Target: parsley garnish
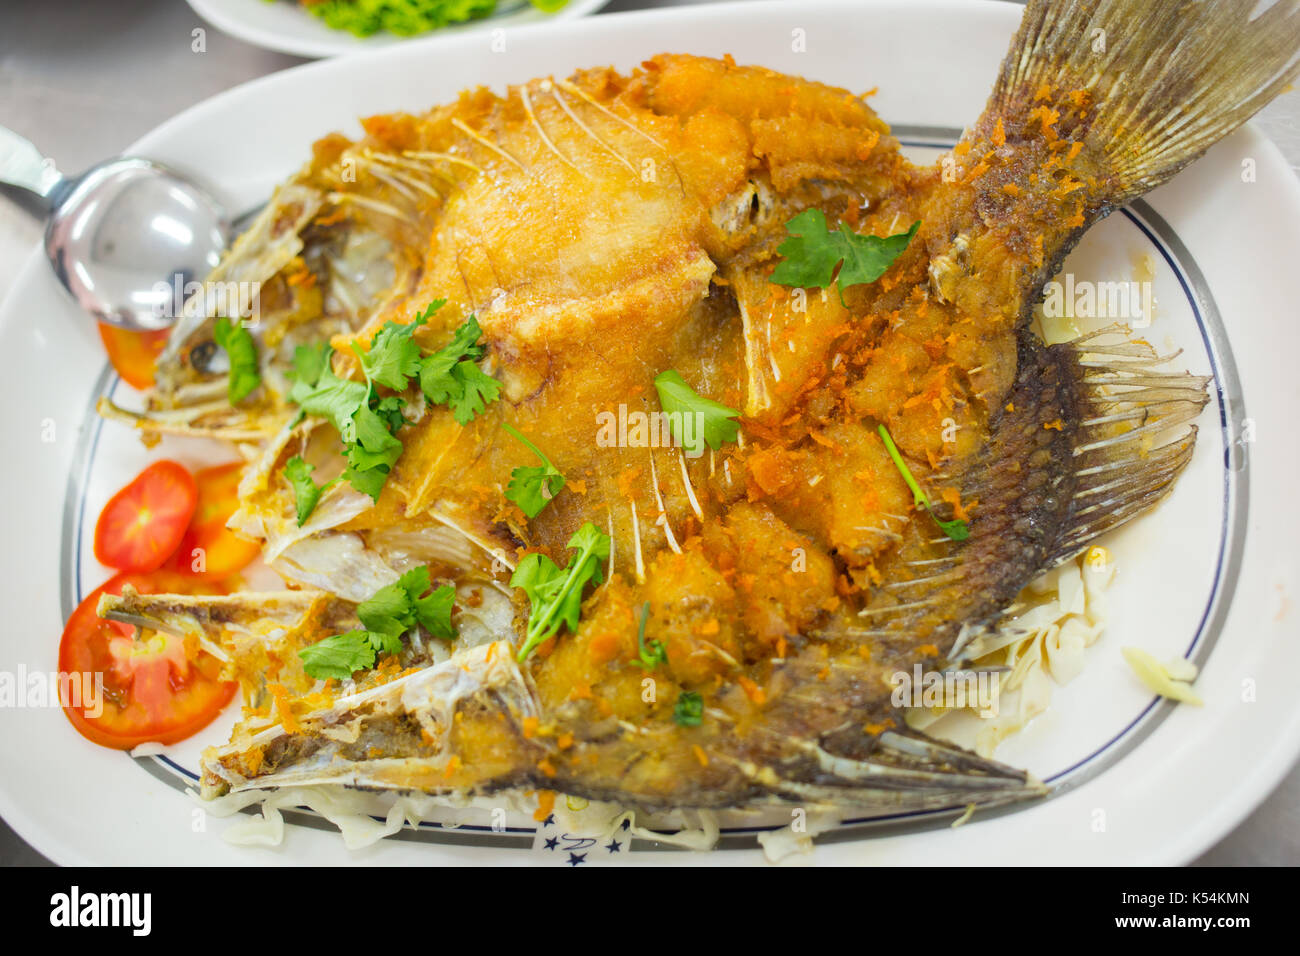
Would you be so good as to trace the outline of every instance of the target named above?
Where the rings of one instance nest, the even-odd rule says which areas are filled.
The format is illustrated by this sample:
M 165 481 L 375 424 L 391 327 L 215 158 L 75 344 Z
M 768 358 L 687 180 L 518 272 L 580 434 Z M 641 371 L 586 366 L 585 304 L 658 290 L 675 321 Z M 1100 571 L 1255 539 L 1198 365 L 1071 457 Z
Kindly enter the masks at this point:
M 316 679 L 349 679 L 355 671 L 372 668 L 375 660 L 375 649 L 367 632 L 363 630 L 355 630 L 327 637 L 316 643 L 303 648 L 298 652 L 307 674 Z
M 893 462 L 914 496 L 914 503 L 916 507 L 926 510 L 945 534 L 954 541 L 962 541 L 968 538 L 970 533 L 967 523 L 962 520 L 941 520 L 934 514 L 930 501 L 912 475 L 909 468 L 903 460 L 886 427 L 882 423 L 877 429 Z
M 261 382 L 256 344 L 247 329 L 241 324 L 233 323 L 226 317 L 216 319 L 213 332 L 214 340 L 227 354 L 230 366 L 228 382 L 228 397 L 231 404 L 237 404 L 258 387 Z
M 407 422 L 402 411 L 405 404 L 400 395 L 379 396 L 378 385 L 403 393 L 416 377 L 429 401 L 450 406 L 458 423 L 464 425 L 498 396 L 500 384 L 475 365 L 486 349 L 477 342 L 482 334 L 473 315 L 454 333 L 451 343 L 438 352 L 423 357 L 413 335 L 446 301 L 434 300 L 409 323 L 387 322 L 375 335 L 367 351 L 352 343 L 366 381 L 362 383 L 338 377 L 332 369 L 330 345 L 298 346 L 295 350 L 289 399 L 298 404 L 302 413 L 320 416 L 331 422 L 341 436 L 348 465 L 341 477 L 377 502 L 389 474 L 404 450 L 396 434 Z
M 299 651 L 306 673 L 313 678 L 349 679 L 355 671 L 373 667 L 378 651 L 396 655 L 402 651 L 402 637 L 419 625 L 434 637 L 452 639 L 456 635 L 450 619 L 456 593 L 451 585 L 443 585 L 431 591 L 431 576 L 427 565 L 407 571 L 395 582 L 380 589 L 368 600 L 357 605 L 357 614 L 365 628 L 328 637 Z
M 406 325 L 389 321 L 376 333 L 368 351 L 356 350 L 367 378 L 373 383 L 383 385 L 398 392 L 404 391 L 410 378 L 419 374 L 421 366 L 421 355 L 418 343 L 413 340 L 414 332 L 427 321 L 427 312 Z
M 445 585 L 422 597 L 431 587 L 430 571 L 426 565 L 409 570 L 395 582 L 382 588 L 369 600 L 359 605 L 357 609 L 358 617 L 370 632 L 399 637 L 419 624 L 433 636 L 448 639 L 455 637 L 450 618 L 455 595 L 453 586 Z
M 295 386 L 300 382 L 306 383 L 304 387 L 309 388 L 317 383 L 328 362 L 332 351 L 327 341 L 312 344 L 296 346 L 292 360 L 292 367 L 289 374 Z M 297 401 L 291 389 L 290 399 Z
M 483 372 L 475 362 L 484 355 L 485 347 L 478 342 L 482 331 L 472 314 L 459 328 L 448 345 L 421 360 L 419 375 L 421 389 L 432 403 L 449 405 L 458 424 L 465 425 L 497 398 L 500 390 L 500 382 Z
M 576 632 L 580 615 L 583 590 L 587 583 L 599 584 L 604 580 L 600 564 L 609 557 L 610 538 L 588 521 L 571 538 L 566 547 L 577 551 L 565 569 L 559 569 L 549 557 L 535 553 L 527 554 L 511 576 L 510 585 L 522 589 L 530 600 L 530 613 L 525 640 L 518 653 L 517 660 L 522 663 L 538 645 L 557 633 L 562 625 L 566 625 L 570 632 Z
M 353 487 L 377 500 L 389 473 L 403 449 L 402 443 L 391 432 L 405 422 L 400 413 L 401 401 L 393 397 L 379 399 L 372 382 L 361 383 L 338 377 L 333 371 L 327 350 L 320 362 L 299 351 L 295 356 L 295 383 L 290 392 L 290 399 L 297 402 L 304 412 L 325 418 L 333 424 L 343 440 L 348 466 L 342 475 Z M 302 373 L 298 373 L 298 356 L 303 354 Z M 314 382 L 309 376 L 314 373 L 318 375 Z
M 334 426 L 346 444 L 356 441 L 356 428 L 352 417 L 368 397 L 366 384 L 338 377 L 333 371 L 331 363 L 332 350 L 325 344 L 322 357 L 319 362 L 303 354 L 307 347 L 301 346 L 295 351 L 295 382 L 289 393 L 290 400 L 298 404 L 305 413 L 325 418 Z M 303 366 L 308 370 L 298 375 L 300 355 L 304 357 Z
M 808 209 L 789 220 L 785 227 L 789 237 L 776 250 L 783 258 L 772 274 L 770 282 L 792 287 L 827 288 L 837 279 L 840 293 L 853 286 L 867 284 L 878 280 L 906 248 L 918 230 L 921 221 L 914 222 L 907 232 L 885 237 L 858 234 L 841 221 L 836 232 L 829 231 L 824 213 L 817 209 Z
M 736 410 L 701 396 L 685 382 L 676 370 L 670 369 L 659 374 L 654 381 L 663 410 L 669 414 L 669 420 L 676 439 L 685 450 L 695 455 L 702 453 L 701 440 L 717 451 L 724 442 L 735 442 L 740 424 L 734 420 L 740 413 Z M 684 432 L 686 415 L 693 415 L 699 426 L 689 447 Z
M 297 525 L 301 527 L 314 510 L 322 494 L 339 480 L 338 478 L 321 486 L 317 486 L 310 476 L 315 467 L 309 464 L 300 456 L 295 456 L 286 463 L 283 474 L 294 490 L 296 507 Z
M 656 639 L 651 639 L 648 645 L 645 640 L 645 634 L 650 611 L 650 605 L 647 601 L 642 606 L 638 630 L 638 646 L 639 660 L 630 661 L 632 665 L 648 670 L 654 669 L 658 665 L 667 663 L 667 653 L 662 643 Z
M 535 518 L 565 485 L 565 477 L 536 446 L 512 425 L 503 422 L 503 427 L 527 447 L 543 463 L 539 466 L 523 466 L 513 469 L 505 494 L 507 499 L 516 503 L 529 519 Z
M 703 713 L 703 699 L 697 692 L 685 691 L 680 693 L 674 706 L 673 719 L 679 726 L 690 727 L 701 726 Z

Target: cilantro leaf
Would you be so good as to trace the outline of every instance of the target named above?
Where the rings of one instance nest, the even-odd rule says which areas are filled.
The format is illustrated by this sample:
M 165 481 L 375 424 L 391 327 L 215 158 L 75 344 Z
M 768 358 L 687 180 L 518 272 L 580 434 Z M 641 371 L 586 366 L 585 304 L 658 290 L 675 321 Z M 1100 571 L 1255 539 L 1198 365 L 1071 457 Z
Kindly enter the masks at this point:
M 508 422 L 502 426 L 527 447 L 542 462 L 542 466 L 523 466 L 513 469 L 505 494 L 507 499 L 516 503 L 530 519 L 535 518 L 564 486 L 565 482 L 564 476 L 537 447 Z
M 394 636 L 395 641 L 418 624 L 424 627 L 431 635 L 450 640 L 456 636 L 450 617 L 456 590 L 450 585 L 444 585 L 423 596 L 432 587 L 430 571 L 426 565 L 409 570 L 395 582 L 382 588 L 369 600 L 358 606 L 358 616 L 371 632 Z
M 588 583 L 598 584 L 603 581 L 601 565 L 609 556 L 610 538 L 588 521 L 573 536 L 568 543 L 568 548 L 576 551 L 565 570 L 560 570 L 551 559 L 539 554 L 528 554 L 519 564 L 510 581 L 511 586 L 524 590 L 530 601 L 530 614 L 525 639 L 517 655 L 517 660 L 522 663 L 537 646 L 566 626 L 570 632 L 576 632 L 580 616 L 583 590 Z
M 901 474 L 908 487 L 913 493 L 915 506 L 928 512 L 939 527 L 952 541 L 964 541 L 970 536 L 970 529 L 964 520 L 941 520 L 934 514 L 930 501 L 915 479 L 902 457 L 886 427 L 882 423 L 878 428 L 878 432 L 892 461 Z
M 442 585 L 423 597 L 416 597 L 414 601 L 416 619 L 432 636 L 447 639 L 452 639 L 457 635 L 450 619 L 456 594 L 452 585 Z
M 391 433 L 406 422 L 401 412 L 402 402 L 396 395 L 377 400 L 373 393 L 373 385 L 368 385 L 371 395 L 352 413 L 351 424 L 355 442 L 345 446 L 345 453 L 349 464 L 343 475 L 356 489 L 368 495 L 377 502 L 391 470 L 404 449 L 401 441 Z
M 391 432 L 389 428 L 390 417 L 383 417 L 368 405 L 363 403 L 352 415 L 352 425 L 355 442 L 372 455 L 382 455 L 391 450 L 396 449 L 400 451 L 402 444 Z
M 318 487 L 310 476 L 315 469 L 300 456 L 295 456 L 286 463 L 282 473 L 290 484 L 295 494 L 297 525 L 301 528 L 315 508 L 322 494 L 336 482 L 332 481 Z
M 248 330 L 241 324 L 233 323 L 226 317 L 216 319 L 213 334 L 215 342 L 227 353 L 230 366 L 228 382 L 228 397 L 231 404 L 239 403 L 260 385 L 261 381 L 256 344 Z
M 368 401 L 368 388 L 366 384 L 338 377 L 333 371 L 327 355 L 316 381 L 309 386 L 301 378 L 290 391 L 290 399 L 296 402 L 304 412 L 327 419 L 339 433 L 345 443 L 356 441 L 356 429 L 352 416 Z
M 392 467 L 403 451 L 401 442 L 389 436 L 389 442 L 379 452 L 373 452 L 367 449 L 359 442 L 346 446 L 346 455 L 348 466 L 342 475 L 355 489 L 368 495 L 377 502 Z
M 735 442 L 740 424 L 734 420 L 740 413 L 736 410 L 701 396 L 685 382 L 676 370 L 670 369 L 659 374 L 654 381 L 663 410 L 668 413 L 672 430 L 680 446 L 692 455 L 702 454 L 704 442 L 717 451 L 724 442 Z M 688 414 L 694 425 L 693 429 L 686 426 Z
M 828 230 L 825 214 L 820 209 L 808 209 L 786 222 L 788 237 L 776 250 L 783 258 L 770 277 L 771 282 L 785 286 L 809 288 L 827 288 L 835 281 L 837 267 L 840 293 L 853 286 L 871 283 L 880 278 L 907 247 L 919 228 L 920 220 L 914 222 L 907 232 L 885 237 L 858 234 L 841 221 L 836 232 Z
M 856 234 L 842 221 L 839 226 L 839 232 L 844 248 L 844 260 L 837 279 L 840 290 L 873 282 L 880 278 L 908 246 L 918 231 L 920 223 L 917 219 L 906 232 L 884 237 Z
M 420 375 L 422 364 L 421 353 L 418 345 L 413 338 L 415 331 L 422 326 L 446 303 L 443 298 L 429 303 L 425 310 L 408 323 L 389 321 L 374 335 L 369 350 L 363 351 L 354 344 L 353 348 L 360 359 L 367 378 L 372 383 L 382 385 L 399 392 L 406 390 L 410 378 Z
M 421 582 L 409 580 L 411 571 L 393 583 L 381 588 L 368 600 L 358 605 L 357 614 L 363 625 L 372 632 L 400 636 L 415 625 L 415 616 L 411 596 L 406 585 Z M 423 572 L 423 590 L 429 587 L 429 572 L 427 567 L 412 569 L 416 572 Z
M 414 322 L 420 324 L 426 323 L 429 319 L 445 305 L 446 301 L 443 297 L 429 302 L 423 312 L 416 316 Z
M 701 725 L 703 714 L 703 701 L 700 694 L 692 691 L 683 691 L 679 695 L 673 709 L 673 719 L 679 726 L 688 727 L 696 727 Z
M 804 288 L 825 288 L 831 284 L 836 270 L 844 257 L 836 236 L 828 231 L 824 213 L 818 209 L 808 209 L 790 219 L 785 226 L 788 237 L 776 250 L 784 258 L 775 268 L 770 279 L 771 283 Z
M 298 651 L 307 675 L 317 679 L 349 679 L 355 671 L 371 668 L 374 664 L 376 651 L 367 632 L 363 630 L 354 630 L 325 638 Z
M 388 321 L 375 336 L 368 351 L 363 351 L 354 344 L 354 349 L 369 380 L 400 392 L 405 390 L 410 378 L 419 374 L 421 367 L 421 353 L 418 345 L 413 338 L 414 332 L 428 320 L 422 314 L 409 323 L 404 324 Z
M 563 585 L 566 572 L 560 568 L 547 556 L 535 552 L 526 555 L 518 564 L 510 580 L 510 586 L 524 591 L 534 609 L 539 608 L 550 603 Z
M 388 431 L 394 435 L 403 426 L 409 424 L 403 414 L 405 403 L 399 396 L 389 396 L 381 399 L 375 404 L 373 410 L 383 421 Z
M 451 398 L 449 403 L 458 424 L 465 425 L 485 409 L 486 405 L 497 400 L 501 384 L 494 378 L 486 374 L 472 361 L 465 360 L 457 363 L 452 374 L 461 386 L 460 394 Z
M 409 323 L 387 322 L 376 334 L 368 351 L 352 343 L 366 379 L 364 383 L 341 378 L 333 372 L 329 343 L 297 347 L 294 355 L 290 399 L 299 405 L 300 413 L 326 418 L 340 434 L 348 466 L 340 477 L 377 502 L 390 472 L 404 449 L 395 433 L 407 423 L 403 413 L 405 402 L 399 395 L 379 396 L 376 385 L 403 392 L 415 376 L 429 400 L 450 406 L 457 421 L 463 426 L 499 396 L 500 384 L 473 364 L 485 351 L 478 341 L 482 333 L 473 315 L 454 332 L 450 343 L 437 353 L 423 357 L 413 335 L 446 301 L 435 300 Z
M 355 671 L 373 667 L 378 653 L 400 654 L 403 637 L 418 625 L 423 626 L 432 636 L 452 640 L 456 635 L 450 619 L 456 593 L 452 585 L 443 585 L 424 596 L 431 587 L 431 574 L 427 565 L 410 570 L 357 606 L 357 616 L 365 627 L 327 638 L 299 651 L 306 673 L 315 678 L 349 679 Z
M 650 602 L 645 602 L 642 606 L 638 630 L 638 649 L 639 659 L 629 662 L 634 666 L 647 670 L 651 670 L 661 664 L 667 663 L 667 652 L 662 642 L 652 638 L 648 645 L 645 640 L 645 634 L 650 611 Z
M 456 421 L 463 426 L 498 397 L 500 388 L 498 381 L 482 372 L 475 363 L 486 351 L 478 341 L 482 332 L 473 314 L 456 331 L 448 345 L 422 359 L 420 371 L 420 387 L 430 402 L 451 406 Z
M 289 378 L 294 382 L 294 387 L 309 390 L 316 385 L 330 358 L 331 349 L 327 340 L 309 345 L 299 345 L 295 347 Z M 290 397 L 293 401 L 298 402 L 291 389 Z

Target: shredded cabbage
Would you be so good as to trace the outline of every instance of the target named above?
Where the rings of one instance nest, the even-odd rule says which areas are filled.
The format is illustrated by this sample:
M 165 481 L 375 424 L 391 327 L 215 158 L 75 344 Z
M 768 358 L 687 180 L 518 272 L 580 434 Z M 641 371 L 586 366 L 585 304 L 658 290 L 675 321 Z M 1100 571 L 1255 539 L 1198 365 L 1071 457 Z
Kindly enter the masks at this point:
M 820 812 L 813 811 L 776 830 L 762 832 L 756 836 L 768 863 L 778 864 L 794 857 L 810 854 L 814 848 L 814 838 L 838 825 L 843 816 L 839 813 L 830 811 Z
M 1048 708 L 1055 685 L 1063 685 L 1077 677 L 1085 665 L 1085 651 L 1101 636 L 1106 614 L 1105 592 L 1115 575 L 1115 565 L 1105 547 L 1092 547 L 1078 559 L 1059 566 L 1033 580 L 1018 598 L 1030 607 L 993 636 L 981 638 L 973 667 L 1007 667 L 997 686 L 997 713 L 979 720 L 973 747 L 981 756 L 992 757 L 998 745 Z M 941 737 L 952 731 L 956 714 L 978 714 L 978 705 L 962 708 L 909 708 L 905 717 L 911 727 Z
M 1141 681 L 1156 694 L 1176 701 L 1200 706 L 1204 703 L 1193 691 L 1190 685 L 1198 673 L 1197 666 L 1182 658 L 1177 658 L 1163 665 L 1149 653 L 1138 648 L 1126 647 L 1121 650 L 1124 657 Z

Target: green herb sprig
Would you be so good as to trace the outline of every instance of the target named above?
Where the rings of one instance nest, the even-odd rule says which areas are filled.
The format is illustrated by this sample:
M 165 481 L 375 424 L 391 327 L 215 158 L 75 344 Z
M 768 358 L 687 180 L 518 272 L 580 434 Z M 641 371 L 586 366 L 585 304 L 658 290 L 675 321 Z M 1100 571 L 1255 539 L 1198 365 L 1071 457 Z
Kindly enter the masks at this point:
M 880 278 L 907 247 L 919 229 L 920 221 L 915 221 L 906 232 L 886 237 L 858 234 L 842 222 L 834 233 L 828 229 L 825 214 L 815 207 L 798 214 L 786 223 L 787 238 L 776 250 L 783 258 L 771 275 L 770 281 L 784 286 L 808 288 L 826 288 L 837 281 L 842 300 L 843 291 L 854 286 L 868 284 Z
M 602 563 L 609 557 L 610 537 L 588 521 L 572 537 L 566 547 L 576 551 L 566 568 L 561 569 L 548 557 L 535 553 L 524 556 L 511 578 L 510 586 L 523 589 L 530 602 L 530 612 L 525 638 L 516 659 L 522 664 L 538 645 L 557 633 L 563 625 L 571 632 L 577 632 L 581 608 L 583 590 L 588 583 L 597 584 L 603 582 Z
M 663 410 L 668 413 L 672 429 L 679 444 L 691 454 L 702 454 L 701 440 L 716 451 L 725 443 L 736 441 L 739 430 L 739 411 L 702 396 L 687 384 L 676 370 L 668 369 L 658 375 L 654 382 Z M 689 448 L 684 434 L 686 415 L 694 416 L 702 425 Z
M 514 468 L 511 473 L 511 479 L 505 491 L 506 498 L 519 506 L 529 519 L 535 518 L 565 485 L 565 477 L 553 464 L 542 451 L 511 424 L 503 421 L 502 426 L 533 453 L 543 463 L 538 466 L 522 466 Z
M 457 635 L 450 619 L 456 593 L 451 584 L 432 589 L 430 570 L 426 565 L 406 572 L 395 582 L 380 589 L 368 600 L 357 605 L 357 615 L 364 627 L 329 637 L 298 651 L 306 673 L 316 679 L 349 679 L 356 671 L 373 668 L 378 651 L 396 655 L 402 651 L 402 638 L 418 625 L 434 637 L 451 640 Z
M 703 701 L 700 693 L 689 691 L 682 691 L 675 702 L 673 713 L 673 719 L 679 726 L 688 727 L 696 727 L 701 725 L 703 717 Z
M 294 355 L 289 400 L 299 405 L 300 412 L 326 418 L 340 434 L 348 465 L 341 478 L 377 502 L 388 477 L 404 449 L 396 433 L 407 423 L 402 411 L 405 404 L 399 395 L 380 396 L 378 385 L 402 393 L 415 378 L 431 403 L 448 405 L 458 423 L 464 425 L 498 397 L 500 384 L 476 366 L 486 349 L 478 342 L 482 332 L 472 315 L 455 332 L 449 345 L 424 357 L 413 334 L 446 303 L 439 298 L 409 323 L 387 322 L 375 335 L 368 351 L 352 343 L 366 380 L 362 383 L 338 377 L 331 366 L 332 351 L 328 343 L 297 347 Z M 285 472 L 298 497 L 300 525 L 320 498 L 307 488 L 300 466 L 293 476 Z
M 650 613 L 650 603 L 646 602 L 642 605 L 638 629 L 638 649 L 639 659 L 629 662 L 634 666 L 647 670 L 651 670 L 662 664 L 667 664 L 667 652 L 662 642 L 657 639 L 652 639 L 647 643 L 645 639 L 647 624 Z
M 213 331 L 214 340 L 226 353 L 229 360 L 228 399 L 232 405 L 239 403 L 260 385 L 261 378 L 256 344 L 250 332 L 240 323 L 232 323 L 229 318 L 221 317 L 216 320 Z
M 878 426 L 878 431 L 889 455 L 913 494 L 915 506 L 927 511 L 942 531 L 953 541 L 964 541 L 969 537 L 970 531 L 966 522 L 962 520 L 941 520 L 934 513 L 930 501 L 910 472 L 886 427 L 882 424 Z

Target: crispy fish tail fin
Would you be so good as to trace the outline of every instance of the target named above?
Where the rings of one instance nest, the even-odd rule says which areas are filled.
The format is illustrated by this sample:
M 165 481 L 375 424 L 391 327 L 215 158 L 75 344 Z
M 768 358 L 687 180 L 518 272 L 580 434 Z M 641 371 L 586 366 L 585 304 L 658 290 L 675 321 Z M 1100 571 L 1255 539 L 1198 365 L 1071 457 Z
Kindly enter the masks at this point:
M 985 117 L 1025 117 L 1040 107 L 1039 120 L 1049 138 L 1061 137 L 1061 142 L 1081 141 L 1101 176 L 1105 203 L 1118 206 L 1160 185 L 1263 107 L 1300 74 L 1300 0 L 1277 0 L 1255 15 L 1258 0 L 1030 0 L 985 112 Z
M 1207 404 L 1209 377 L 1163 369 L 1180 354 L 1159 355 L 1147 342 L 1129 340 L 1121 329 L 1106 329 L 1048 349 L 1076 383 L 1075 399 L 1078 423 L 1072 433 L 1073 484 L 1067 520 L 1046 553 L 1046 567 L 1074 557 L 1100 535 L 1119 527 L 1165 497 L 1192 456 L 1197 430 L 1191 423 Z
M 988 807 L 1042 797 L 1048 788 L 1030 774 L 912 730 L 883 731 L 870 755 L 860 758 L 835 755 L 814 742 L 796 741 L 803 753 L 800 761 L 783 761 L 779 768 L 738 764 L 739 768 L 756 784 L 782 801 L 804 804 L 829 804 L 880 817 L 896 813 L 979 806 Z

